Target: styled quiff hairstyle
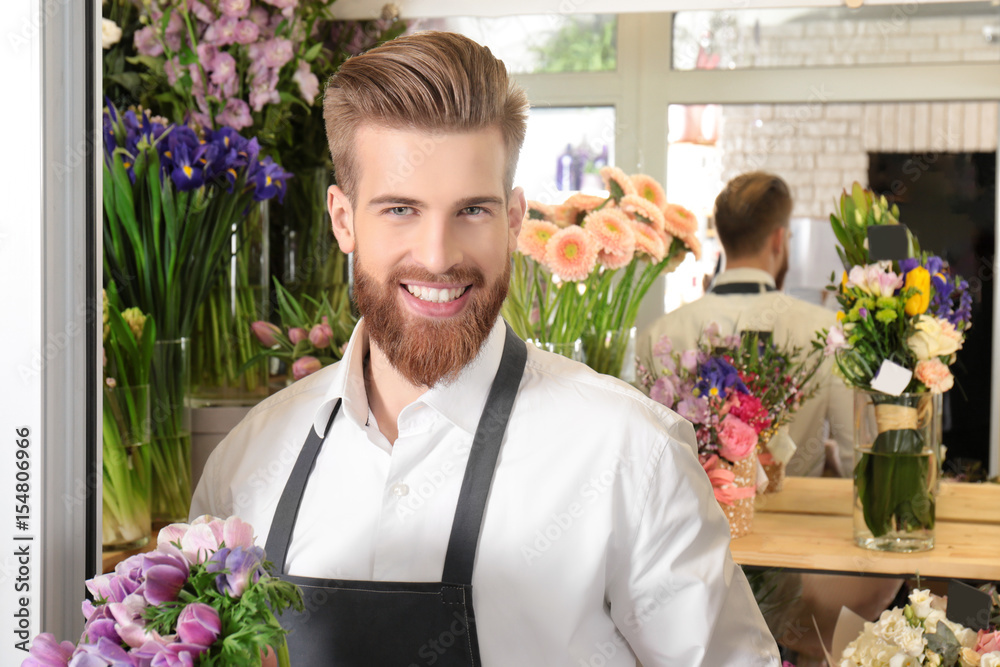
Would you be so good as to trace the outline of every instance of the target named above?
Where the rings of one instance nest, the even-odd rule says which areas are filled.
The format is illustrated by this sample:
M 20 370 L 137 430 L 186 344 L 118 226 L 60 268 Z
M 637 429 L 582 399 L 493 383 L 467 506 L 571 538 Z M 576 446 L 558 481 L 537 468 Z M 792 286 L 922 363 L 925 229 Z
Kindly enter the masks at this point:
M 528 106 L 526 95 L 508 76 L 505 66 L 487 48 L 460 34 L 431 31 L 395 39 L 346 61 L 327 83 L 324 99 L 324 120 L 337 182 L 353 204 L 357 206 L 358 165 L 355 158 L 355 139 L 357 130 L 363 123 L 395 129 L 411 129 L 430 132 L 463 132 L 495 127 L 500 129 L 506 149 L 505 179 L 506 193 L 511 193 L 518 157 L 525 134 Z
M 715 222 L 720 240 L 728 258 L 739 258 L 753 255 L 762 250 L 768 237 L 777 229 L 788 225 L 793 203 L 787 184 L 777 175 L 756 171 L 740 175 L 729 181 L 717 198 L 715 204 Z

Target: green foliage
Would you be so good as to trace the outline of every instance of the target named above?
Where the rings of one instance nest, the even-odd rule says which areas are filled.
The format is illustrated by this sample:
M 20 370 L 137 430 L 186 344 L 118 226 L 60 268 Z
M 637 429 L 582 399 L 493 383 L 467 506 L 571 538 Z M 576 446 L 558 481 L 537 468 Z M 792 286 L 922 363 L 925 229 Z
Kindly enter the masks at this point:
M 539 63 L 534 72 L 614 71 L 617 66 L 617 17 L 613 15 L 596 15 L 591 19 L 573 17 L 554 34 L 545 44 L 529 48 L 536 56 Z
M 940 655 L 942 659 L 941 667 L 954 667 L 958 662 L 961 645 L 950 628 L 944 623 L 939 621 L 936 626 L 936 632 L 932 634 L 925 634 L 924 637 L 927 643 L 927 649 Z

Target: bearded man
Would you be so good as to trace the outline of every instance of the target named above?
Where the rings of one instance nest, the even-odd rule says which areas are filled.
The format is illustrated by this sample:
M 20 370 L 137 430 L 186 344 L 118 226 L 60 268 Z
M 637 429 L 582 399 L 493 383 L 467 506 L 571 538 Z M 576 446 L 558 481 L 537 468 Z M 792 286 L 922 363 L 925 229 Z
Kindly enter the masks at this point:
M 499 317 L 526 200 L 512 180 L 526 125 L 527 99 L 489 50 L 457 34 L 424 33 L 391 42 L 347 61 L 326 87 L 325 118 L 338 183 L 327 195 L 333 230 L 343 252 L 353 253 L 360 321 L 341 360 L 257 405 L 212 454 L 195 495 L 191 514 L 238 515 L 252 524 L 281 576 L 303 586 L 307 612 L 283 616 L 293 664 L 400 667 L 636 665 L 778 665 L 776 649 L 742 573 L 730 557 L 728 527 L 695 455 L 691 425 L 623 383 L 524 344 Z

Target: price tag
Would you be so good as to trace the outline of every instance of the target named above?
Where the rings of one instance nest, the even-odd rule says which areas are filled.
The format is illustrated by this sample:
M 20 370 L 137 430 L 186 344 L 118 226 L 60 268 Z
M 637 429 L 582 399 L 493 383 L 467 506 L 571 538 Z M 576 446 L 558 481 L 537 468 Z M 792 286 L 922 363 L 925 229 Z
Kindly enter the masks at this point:
M 912 379 L 913 372 L 894 363 L 888 360 L 884 360 L 878 372 L 871 382 L 871 388 L 886 394 L 894 396 L 898 396 L 902 394 Z

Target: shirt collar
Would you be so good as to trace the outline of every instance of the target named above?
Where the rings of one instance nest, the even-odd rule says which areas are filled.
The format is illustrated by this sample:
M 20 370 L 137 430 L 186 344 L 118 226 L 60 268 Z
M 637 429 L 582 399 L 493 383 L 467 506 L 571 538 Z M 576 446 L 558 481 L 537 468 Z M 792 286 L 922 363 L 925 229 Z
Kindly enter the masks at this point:
M 713 286 L 718 285 L 736 283 L 762 283 L 772 287 L 776 287 L 775 281 L 772 275 L 761 269 L 749 267 L 740 267 L 742 268 L 728 269 L 719 274 L 713 282 Z
M 446 385 L 439 384 L 427 391 L 417 400 L 431 407 L 458 427 L 474 435 L 502 356 L 506 332 L 504 321 L 499 316 L 479 353 L 459 374 L 454 380 Z M 360 428 L 368 422 L 369 409 L 364 381 L 363 363 L 368 351 L 369 340 L 363 317 L 356 326 L 343 356 L 331 378 L 329 388 L 314 416 L 314 426 L 319 435 L 324 433 L 335 403 L 338 399 L 342 400 L 341 411 Z

